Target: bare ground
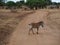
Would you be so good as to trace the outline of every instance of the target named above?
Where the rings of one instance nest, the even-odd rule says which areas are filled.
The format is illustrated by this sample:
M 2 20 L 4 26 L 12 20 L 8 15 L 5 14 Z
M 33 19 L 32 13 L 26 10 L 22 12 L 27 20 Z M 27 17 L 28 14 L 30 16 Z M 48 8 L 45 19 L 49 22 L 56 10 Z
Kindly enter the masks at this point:
M 0 12 L 0 45 L 7 45 L 9 42 L 11 34 L 14 32 L 16 27 L 22 19 L 26 16 L 29 16 L 26 14 L 30 14 L 34 12 L 32 11 L 24 11 L 13 13 L 15 12 L 8 12 L 6 9 L 7 12 L 4 11 Z M 0 9 L 0 11 L 1 11 L 1 10 Z
M 37 10 L 34 14 L 31 14 L 28 16 L 25 17 L 19 24 L 15 30 L 10 39 L 10 43 L 8 45 L 60 45 L 60 28 L 59 28 L 60 26 L 59 25 L 60 25 L 60 22 L 58 20 L 54 19 L 55 20 L 55 22 L 53 21 L 53 18 L 55 16 L 56 17 L 56 15 L 59 15 L 60 13 L 59 13 L 59 10 Z M 28 32 L 30 28 L 30 26 L 28 24 L 32 23 L 32 22 L 38 22 L 41 21 L 41 20 L 44 21 L 44 28 L 40 27 L 40 29 L 39 29 L 39 34 L 38 35 L 36 34 L 36 29 L 34 29 L 34 32 L 35 34 L 33 35 L 32 33 L 30 35 L 28 35 Z M 55 13 L 52 13 L 52 12 L 55 12 Z M 55 15 L 52 17 L 52 15 Z M 60 18 L 60 17 L 58 16 Z M 56 14 L 57 13 L 57 14 Z M 51 16 L 50 15 L 51 15 Z M 59 19 L 60 20 L 60 19 Z M 58 21 L 58 22 L 57 22 Z M 57 23 L 56 22 L 57 22 Z

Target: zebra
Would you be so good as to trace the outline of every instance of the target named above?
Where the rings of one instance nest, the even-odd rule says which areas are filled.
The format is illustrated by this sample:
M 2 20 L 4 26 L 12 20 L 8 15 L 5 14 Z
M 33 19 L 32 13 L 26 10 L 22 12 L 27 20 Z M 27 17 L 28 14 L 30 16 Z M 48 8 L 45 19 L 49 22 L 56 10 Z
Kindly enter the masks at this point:
M 28 24 L 32 26 L 29 30 L 29 35 L 31 30 L 34 35 L 33 27 L 34 28 L 38 29 L 37 30 L 37 34 L 39 34 L 38 31 L 40 26 L 44 27 L 44 22 L 42 21 L 35 23 Z

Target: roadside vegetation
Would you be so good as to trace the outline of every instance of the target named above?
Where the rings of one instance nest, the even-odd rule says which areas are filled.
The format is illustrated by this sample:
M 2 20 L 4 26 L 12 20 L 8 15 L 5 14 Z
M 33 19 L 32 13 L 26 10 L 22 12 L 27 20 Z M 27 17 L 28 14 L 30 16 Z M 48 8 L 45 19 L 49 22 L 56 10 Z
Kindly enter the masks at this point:
M 6 9 L 16 8 L 14 9 L 18 8 L 16 9 L 23 7 L 21 6 L 26 6 L 31 9 L 37 9 L 40 8 L 38 9 L 44 8 L 48 8 L 46 7 L 52 5 L 56 5 L 57 9 L 58 7 L 59 9 L 60 3 L 53 2 L 50 0 L 34 0 L 30 1 L 32 0 L 27 0 L 26 2 L 22 1 L 18 1 L 16 2 L 10 1 L 6 2 L 6 3 L 1 0 L 0 1 L 0 6 L 3 6 L 1 7 L 6 6 L 8 7 Z

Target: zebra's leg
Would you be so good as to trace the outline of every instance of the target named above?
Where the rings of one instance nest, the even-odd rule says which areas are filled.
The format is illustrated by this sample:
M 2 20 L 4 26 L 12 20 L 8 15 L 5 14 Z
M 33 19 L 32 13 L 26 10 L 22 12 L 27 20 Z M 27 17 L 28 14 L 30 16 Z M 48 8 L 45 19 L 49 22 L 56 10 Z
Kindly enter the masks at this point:
M 32 29 L 32 33 L 34 34 L 33 27 Z
M 29 31 L 29 35 L 31 30 L 34 35 L 33 28 L 30 28 Z
M 37 35 L 38 33 L 39 28 L 37 26 Z
M 44 27 L 43 24 L 40 26 Z

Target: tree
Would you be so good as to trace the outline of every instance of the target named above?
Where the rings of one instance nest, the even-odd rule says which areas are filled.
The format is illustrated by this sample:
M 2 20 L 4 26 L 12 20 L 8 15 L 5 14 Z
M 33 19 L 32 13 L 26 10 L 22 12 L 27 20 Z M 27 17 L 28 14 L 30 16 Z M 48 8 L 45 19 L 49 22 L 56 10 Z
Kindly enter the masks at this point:
M 46 5 L 51 5 L 52 3 L 52 1 L 50 0 L 45 0 Z
M 6 3 L 6 7 L 7 6 L 10 8 L 17 5 L 16 4 L 16 3 L 12 1 L 10 1 Z
M 33 9 L 35 7 L 36 10 L 39 6 L 39 8 L 43 8 L 47 5 L 50 5 L 51 4 L 51 0 L 34 0 L 30 1 L 32 0 L 27 0 L 27 1 L 26 5 L 31 8 Z
M 17 1 L 16 4 L 17 7 L 22 7 L 20 6 L 24 5 L 24 1 Z
M 0 6 L 5 6 L 5 3 L 4 2 L 0 2 Z
M 4 6 L 6 4 L 2 1 L 4 0 L 0 0 L 0 6 Z
M 24 4 L 24 0 L 23 0 L 19 2 L 22 4 Z
M 3 1 L 1 0 L 0 0 L 1 3 Z
M 32 0 L 27 0 L 26 5 L 32 9 L 35 7 L 37 7 L 36 3 L 39 1 L 35 0 L 30 1 Z

